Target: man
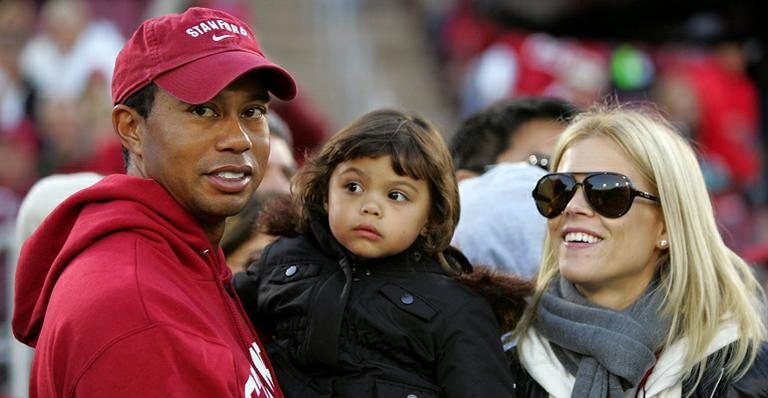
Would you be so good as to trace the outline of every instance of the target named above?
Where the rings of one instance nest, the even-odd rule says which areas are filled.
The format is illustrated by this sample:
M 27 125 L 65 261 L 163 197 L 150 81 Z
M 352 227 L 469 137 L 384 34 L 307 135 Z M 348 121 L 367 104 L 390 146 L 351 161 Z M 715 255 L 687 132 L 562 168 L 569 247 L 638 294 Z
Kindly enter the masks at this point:
M 577 108 L 566 101 L 553 98 L 518 98 L 501 101 L 471 116 L 463 122 L 450 145 L 459 186 L 462 212 L 452 243 L 461 249 L 472 263 L 484 265 L 528 278 L 533 276 L 537 270 L 546 224 L 535 208 L 531 193 L 536 182 L 545 172 L 546 164 L 538 163 L 533 167 L 529 162 L 530 158 L 546 161 L 568 120 L 577 113 Z
M 479 176 L 491 167 L 499 163 L 527 161 L 531 155 L 548 155 L 568 120 L 578 111 L 575 106 L 561 99 L 542 97 L 523 97 L 499 101 L 491 106 L 472 115 L 463 121 L 449 144 L 457 177 L 460 181 L 467 178 Z
M 218 244 L 226 217 L 236 214 L 246 204 L 262 178 L 270 149 L 266 115 L 270 93 L 287 101 L 297 92 L 291 75 L 264 57 L 254 34 L 245 23 L 224 12 L 193 7 L 183 13 L 148 20 L 139 27 L 117 58 L 112 84 L 112 122 L 126 153 L 127 175 L 112 175 L 66 199 L 42 224 L 23 246 L 17 271 L 13 328 L 16 338 L 36 348 L 31 373 L 30 396 L 134 397 L 139 396 L 229 397 L 279 397 L 283 396 L 254 329 L 247 321 L 231 286 L 231 275 Z
M 297 170 L 298 166 L 293 154 L 293 148 L 292 133 L 286 123 L 276 114 L 272 113 L 269 118 L 269 128 L 271 136 L 270 141 L 270 152 L 267 166 L 262 181 L 256 192 L 265 193 L 279 193 L 290 194 L 290 180 Z

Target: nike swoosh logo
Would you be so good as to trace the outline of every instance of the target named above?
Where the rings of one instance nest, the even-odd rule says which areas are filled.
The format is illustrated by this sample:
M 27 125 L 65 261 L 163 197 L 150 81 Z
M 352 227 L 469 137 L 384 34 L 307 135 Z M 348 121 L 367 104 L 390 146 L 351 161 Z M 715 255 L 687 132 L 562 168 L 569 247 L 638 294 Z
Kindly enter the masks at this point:
M 212 37 L 212 40 L 217 42 L 222 40 L 226 38 L 230 38 L 235 36 L 233 35 L 227 34 L 220 36 L 218 36 L 214 34 Z

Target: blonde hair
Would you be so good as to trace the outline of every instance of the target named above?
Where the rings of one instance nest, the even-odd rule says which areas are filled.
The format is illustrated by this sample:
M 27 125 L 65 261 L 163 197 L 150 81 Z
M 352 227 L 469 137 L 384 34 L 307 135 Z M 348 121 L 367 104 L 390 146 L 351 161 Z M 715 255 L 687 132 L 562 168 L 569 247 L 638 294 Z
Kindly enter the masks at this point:
M 764 292 L 754 277 L 748 264 L 725 245 L 717 227 L 707 189 L 695 154 L 688 142 L 659 113 L 647 108 L 603 104 L 577 116 L 562 134 L 556 146 L 552 159 L 552 169 L 556 170 L 564 153 L 575 141 L 588 137 L 600 136 L 610 139 L 628 155 L 634 166 L 657 191 L 669 239 L 669 248 L 659 259 L 660 288 L 666 297 L 661 312 L 671 317 L 672 323 L 662 347 L 662 351 L 684 336 L 688 341 L 688 350 L 683 358 L 683 370 L 699 382 L 706 363 L 706 349 L 724 321 L 734 322 L 739 328 L 739 338 L 734 344 L 729 356 L 720 358 L 728 375 L 738 377 L 752 364 L 757 354 L 759 342 L 766 339 L 766 331 L 763 316 Z M 559 274 L 557 258 L 552 245 L 552 237 L 547 235 L 532 305 L 518 326 L 515 335 L 520 336 L 533 325 L 537 305 L 550 284 Z

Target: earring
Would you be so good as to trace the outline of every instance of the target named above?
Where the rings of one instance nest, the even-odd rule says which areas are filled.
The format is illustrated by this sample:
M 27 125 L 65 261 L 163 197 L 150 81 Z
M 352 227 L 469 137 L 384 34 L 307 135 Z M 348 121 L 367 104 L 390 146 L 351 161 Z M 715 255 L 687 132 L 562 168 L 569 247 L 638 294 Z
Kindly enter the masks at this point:
M 666 240 L 661 240 L 660 239 L 659 244 L 662 248 L 666 248 L 668 245 L 668 241 Z

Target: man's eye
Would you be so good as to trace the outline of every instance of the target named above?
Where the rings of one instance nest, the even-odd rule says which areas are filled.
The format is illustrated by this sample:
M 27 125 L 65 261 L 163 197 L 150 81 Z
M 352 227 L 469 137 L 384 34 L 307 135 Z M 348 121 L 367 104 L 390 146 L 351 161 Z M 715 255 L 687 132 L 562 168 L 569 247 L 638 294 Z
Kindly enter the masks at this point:
M 210 107 L 208 106 L 202 105 L 192 107 L 191 112 L 199 116 L 204 117 L 212 117 L 216 115 L 215 111 Z
M 345 188 L 350 192 L 361 192 L 362 190 L 362 188 L 358 183 L 352 182 L 345 184 Z
M 389 193 L 390 200 L 391 199 L 392 199 L 396 201 L 407 201 L 408 197 L 403 193 L 398 191 L 394 191 Z
M 243 117 L 244 117 L 248 119 L 258 119 L 264 116 L 267 112 L 266 108 L 265 107 L 257 106 L 259 107 L 255 107 L 249 108 L 243 112 Z

